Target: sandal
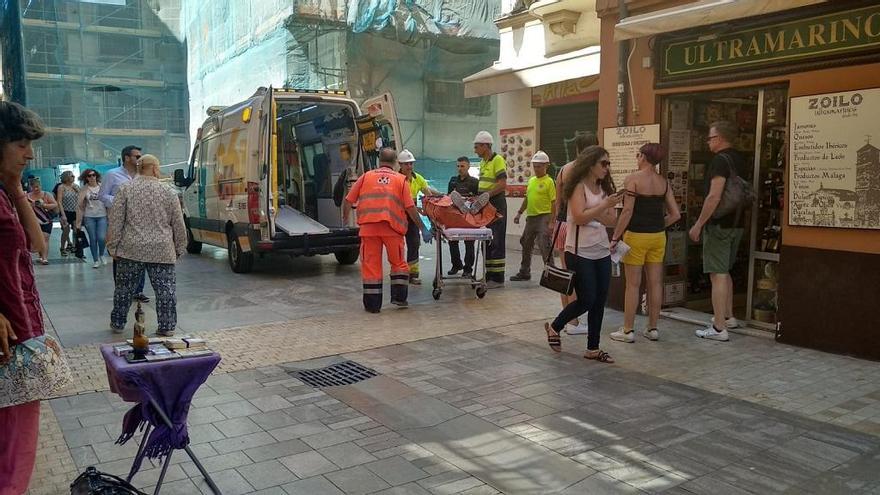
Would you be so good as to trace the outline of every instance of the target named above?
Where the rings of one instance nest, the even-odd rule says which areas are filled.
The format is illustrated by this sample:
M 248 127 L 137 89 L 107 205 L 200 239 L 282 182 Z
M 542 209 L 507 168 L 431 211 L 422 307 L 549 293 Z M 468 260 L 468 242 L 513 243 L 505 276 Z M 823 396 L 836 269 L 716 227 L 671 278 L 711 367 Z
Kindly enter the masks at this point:
M 40 258 L 39 261 L 40 264 L 43 265 L 49 265 L 49 261 L 48 260 L 44 258 Z
M 547 335 L 547 342 L 551 349 L 555 352 L 561 352 L 561 339 L 559 333 L 552 329 L 549 322 L 545 322 L 544 328 Z
M 608 363 L 610 364 L 615 362 L 611 355 L 606 352 L 602 350 L 597 350 L 599 351 L 593 355 L 589 354 L 593 351 L 588 351 L 584 354 L 583 358 L 590 360 L 596 360 L 603 363 Z

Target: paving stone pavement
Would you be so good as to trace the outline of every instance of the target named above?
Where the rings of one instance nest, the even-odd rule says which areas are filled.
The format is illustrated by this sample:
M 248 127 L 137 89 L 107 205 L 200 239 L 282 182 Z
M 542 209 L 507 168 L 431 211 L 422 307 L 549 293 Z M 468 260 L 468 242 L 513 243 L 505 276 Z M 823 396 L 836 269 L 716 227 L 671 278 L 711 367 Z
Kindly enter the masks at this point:
M 546 346 L 497 331 L 480 330 L 347 353 L 342 356 L 214 374 L 196 395 L 190 415 L 192 446 L 225 494 L 330 494 L 657 493 L 683 494 L 846 493 L 880 493 L 880 437 L 662 378 L 651 372 L 651 356 L 642 361 L 641 371 L 586 361 L 571 353 L 553 354 Z M 93 392 L 50 400 L 44 410 L 43 448 L 57 448 L 56 455 L 69 460 L 55 471 L 35 475 L 31 494 L 64 493 L 65 478 L 91 464 L 114 474 L 126 474 L 137 444 L 114 445 L 123 413 L 129 406 L 108 392 Z M 354 360 L 382 374 L 354 385 L 315 389 L 288 374 L 298 368 L 322 365 L 344 358 Z M 175 451 L 162 493 L 211 493 L 184 453 Z M 148 491 L 157 481 L 160 465 L 147 463 L 133 482 Z M 641 343 L 614 350 L 620 360 Z

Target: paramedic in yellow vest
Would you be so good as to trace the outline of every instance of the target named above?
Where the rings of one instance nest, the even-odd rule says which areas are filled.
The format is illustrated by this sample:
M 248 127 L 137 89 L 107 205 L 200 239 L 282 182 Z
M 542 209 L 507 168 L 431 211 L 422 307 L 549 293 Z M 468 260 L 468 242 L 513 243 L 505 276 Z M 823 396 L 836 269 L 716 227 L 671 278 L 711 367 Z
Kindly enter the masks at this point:
M 547 259 L 551 250 L 549 235 L 553 218 L 554 205 L 556 200 L 556 189 L 554 180 L 547 173 L 547 168 L 550 161 L 548 155 L 542 151 L 537 151 L 531 161 L 534 174 L 528 181 L 525 200 L 514 218 L 514 223 L 519 225 L 522 214 L 526 211 L 526 223 L 520 241 L 522 248 L 522 259 L 520 268 L 518 273 L 510 278 L 511 281 L 527 281 L 531 279 L 531 270 L 532 252 L 536 241 L 543 259 Z
M 398 156 L 399 172 L 405 176 L 413 201 L 417 206 L 419 193 L 426 195 L 436 195 L 440 194 L 429 186 L 425 178 L 414 171 L 415 156 L 405 148 Z M 420 286 L 421 282 L 419 276 L 419 251 L 421 240 L 421 232 L 422 222 L 420 217 L 417 222 L 409 222 L 405 236 L 406 242 L 406 259 L 409 269 L 409 283 Z
M 505 243 L 507 215 L 506 192 L 506 163 L 503 157 L 493 152 L 492 147 L 494 143 L 492 135 L 486 131 L 481 131 L 476 134 L 474 141 L 474 151 L 480 158 L 479 193 L 489 195 L 489 201 L 502 216 L 489 225 L 493 235 L 493 239 L 489 244 L 486 257 L 487 287 L 491 289 L 503 287 L 505 279 L 505 260 L 506 252 Z
M 383 289 L 383 278 L 382 251 L 384 246 L 391 269 L 391 303 L 398 306 L 407 307 L 409 273 L 404 254 L 404 238 L 407 228 L 407 221 L 420 221 L 412 199 L 405 177 L 393 170 L 397 156 L 395 150 L 386 147 L 380 151 L 379 161 L 380 167 L 365 173 L 354 183 L 343 203 L 343 220 L 347 225 L 352 209 L 356 204 L 361 244 L 360 254 L 363 288 L 363 302 L 366 312 L 379 313 L 382 305 Z

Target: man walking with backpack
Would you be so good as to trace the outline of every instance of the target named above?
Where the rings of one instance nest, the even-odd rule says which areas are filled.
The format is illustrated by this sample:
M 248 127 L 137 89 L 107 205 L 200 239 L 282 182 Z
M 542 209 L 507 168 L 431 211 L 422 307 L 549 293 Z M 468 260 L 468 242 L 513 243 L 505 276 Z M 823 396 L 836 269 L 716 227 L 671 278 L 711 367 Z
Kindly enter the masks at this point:
M 737 129 L 731 122 L 719 121 L 711 124 L 707 140 L 709 148 L 715 154 L 706 172 L 706 196 L 698 219 L 688 233 L 693 242 L 699 242 L 702 233 L 703 243 L 703 272 L 709 274 L 711 283 L 711 299 L 713 310 L 713 322 L 706 328 L 696 330 L 697 337 L 721 341 L 729 341 L 728 330 L 739 325 L 733 314 L 733 283 L 730 275 L 744 231 L 742 227 L 744 204 L 750 191 L 744 191 L 740 173 L 745 167 L 745 160 L 742 154 L 733 147 L 732 142 L 736 139 Z

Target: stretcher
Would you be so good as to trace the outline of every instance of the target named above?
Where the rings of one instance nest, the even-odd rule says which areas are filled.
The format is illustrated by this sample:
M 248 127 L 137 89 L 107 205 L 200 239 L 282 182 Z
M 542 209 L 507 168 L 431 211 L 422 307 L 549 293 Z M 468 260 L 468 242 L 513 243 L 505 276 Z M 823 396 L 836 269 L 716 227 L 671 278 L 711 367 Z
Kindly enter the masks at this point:
M 486 279 L 486 263 L 480 264 L 480 254 L 485 258 L 487 243 L 492 240 L 492 230 L 486 227 L 466 228 L 445 228 L 435 224 L 434 233 L 437 248 L 435 257 L 436 261 L 432 295 L 436 301 L 440 298 L 446 281 L 455 281 L 470 285 L 478 298 L 482 299 L 487 292 Z M 475 241 L 473 272 L 470 277 L 450 276 L 444 276 L 442 240 L 451 241 Z

